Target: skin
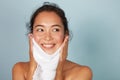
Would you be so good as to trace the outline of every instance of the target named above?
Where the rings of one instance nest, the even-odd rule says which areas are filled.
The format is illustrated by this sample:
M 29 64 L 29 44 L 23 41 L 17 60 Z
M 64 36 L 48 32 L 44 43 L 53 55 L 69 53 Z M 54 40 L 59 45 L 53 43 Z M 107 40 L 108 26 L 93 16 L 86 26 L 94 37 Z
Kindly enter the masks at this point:
M 32 77 L 37 65 L 33 57 L 32 48 L 33 44 L 32 41 L 33 37 L 35 40 L 43 50 L 49 54 L 50 54 L 54 53 L 62 44 L 62 48 L 60 54 L 60 59 L 57 67 L 56 72 L 55 80 L 92 80 L 92 72 L 90 68 L 89 67 L 80 65 L 70 61 L 65 58 L 67 58 L 68 44 L 68 36 L 64 31 L 64 27 L 62 23 L 61 19 L 56 13 L 52 12 L 44 12 L 46 11 L 39 13 L 36 18 L 34 24 L 33 29 L 33 33 L 32 33 L 28 35 L 29 39 L 29 50 L 30 60 L 27 62 L 19 62 L 15 64 L 12 70 L 12 80 L 32 80 Z

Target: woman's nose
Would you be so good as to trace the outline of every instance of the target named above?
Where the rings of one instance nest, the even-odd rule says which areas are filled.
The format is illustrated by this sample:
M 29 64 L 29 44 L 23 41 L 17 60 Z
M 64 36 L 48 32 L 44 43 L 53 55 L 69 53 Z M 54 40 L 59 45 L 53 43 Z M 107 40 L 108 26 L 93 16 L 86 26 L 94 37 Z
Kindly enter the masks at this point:
M 46 33 L 45 36 L 45 40 L 48 41 L 49 41 L 53 39 L 51 35 L 51 33 Z

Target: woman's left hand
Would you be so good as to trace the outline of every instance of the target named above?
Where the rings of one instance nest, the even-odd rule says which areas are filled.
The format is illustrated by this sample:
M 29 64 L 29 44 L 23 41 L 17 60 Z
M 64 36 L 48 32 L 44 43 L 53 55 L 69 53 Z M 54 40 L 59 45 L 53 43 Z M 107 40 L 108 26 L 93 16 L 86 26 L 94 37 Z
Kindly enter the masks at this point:
M 66 60 L 68 52 L 68 40 L 69 38 L 70 37 L 66 36 L 62 45 L 62 47 L 60 53 L 60 62 L 64 62 Z
M 57 67 L 56 72 L 55 80 L 63 80 L 63 70 L 64 64 L 66 61 L 67 56 L 68 52 L 68 38 L 70 37 L 66 36 L 62 45 L 61 52 L 60 50 L 60 55 L 59 62 Z

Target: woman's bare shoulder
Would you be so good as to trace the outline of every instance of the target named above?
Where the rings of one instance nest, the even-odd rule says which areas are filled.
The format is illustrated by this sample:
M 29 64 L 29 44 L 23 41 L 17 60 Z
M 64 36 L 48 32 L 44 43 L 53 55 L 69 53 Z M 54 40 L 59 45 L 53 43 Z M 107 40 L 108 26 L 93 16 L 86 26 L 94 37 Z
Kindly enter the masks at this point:
M 22 79 L 20 80 L 24 80 L 25 74 L 27 72 L 28 68 L 29 62 L 19 62 L 15 64 L 12 69 L 12 76 L 13 80 L 19 79 L 18 78 L 18 77 Z
M 15 69 L 20 70 L 21 70 L 28 67 L 29 62 L 17 62 L 13 67 L 13 71 L 14 69 L 17 70 Z
M 90 67 L 77 64 L 73 62 L 69 61 L 67 61 L 66 64 L 66 72 L 65 70 L 67 76 L 68 75 L 71 79 L 76 80 L 92 80 L 92 71 Z

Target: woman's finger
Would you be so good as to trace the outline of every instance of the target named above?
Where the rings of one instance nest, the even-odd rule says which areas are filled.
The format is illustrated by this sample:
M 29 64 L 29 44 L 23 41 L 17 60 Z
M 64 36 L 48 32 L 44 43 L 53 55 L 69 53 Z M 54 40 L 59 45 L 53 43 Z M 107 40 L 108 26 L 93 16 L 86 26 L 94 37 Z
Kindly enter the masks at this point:
M 33 38 L 32 34 L 30 34 L 28 35 L 29 39 L 29 51 L 30 59 L 34 58 L 33 57 L 33 53 L 32 55 L 33 49 L 33 44 L 32 40 Z
M 60 55 L 60 61 L 62 61 L 66 59 L 67 58 L 68 48 L 68 44 L 69 40 L 68 42 L 69 37 L 67 36 L 66 36 L 62 45 Z

